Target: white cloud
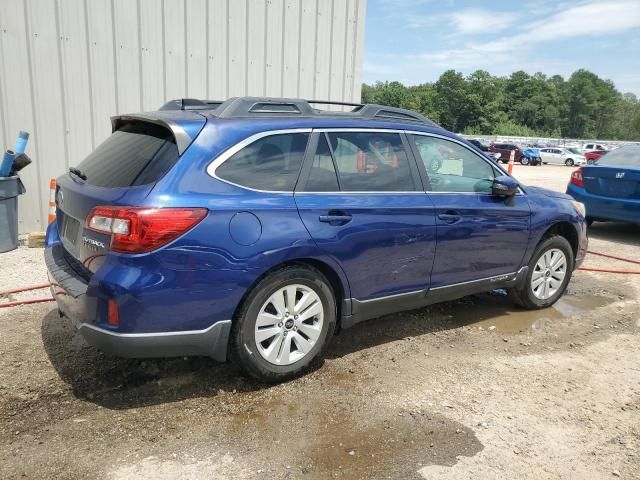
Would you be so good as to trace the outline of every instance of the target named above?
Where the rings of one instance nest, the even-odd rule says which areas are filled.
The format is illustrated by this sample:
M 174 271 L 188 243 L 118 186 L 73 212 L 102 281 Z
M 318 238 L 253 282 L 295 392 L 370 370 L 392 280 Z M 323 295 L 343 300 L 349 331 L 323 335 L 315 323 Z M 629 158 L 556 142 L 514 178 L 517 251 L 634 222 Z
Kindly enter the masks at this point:
M 517 14 L 510 12 L 491 11 L 478 9 L 466 9 L 449 15 L 449 21 L 453 24 L 456 33 L 463 35 L 468 35 L 501 31 L 511 26 L 518 18 Z
M 515 35 L 506 35 L 498 39 L 482 43 L 468 43 L 464 47 L 432 53 L 432 52 L 407 56 L 411 58 L 429 61 L 448 68 L 466 68 L 482 62 L 490 55 L 493 62 L 508 60 L 514 61 L 519 53 L 526 51 L 533 44 L 583 36 L 601 36 L 611 33 L 620 33 L 627 30 L 640 27 L 640 3 L 636 0 L 598 1 L 587 3 L 576 7 L 572 7 L 525 26 Z

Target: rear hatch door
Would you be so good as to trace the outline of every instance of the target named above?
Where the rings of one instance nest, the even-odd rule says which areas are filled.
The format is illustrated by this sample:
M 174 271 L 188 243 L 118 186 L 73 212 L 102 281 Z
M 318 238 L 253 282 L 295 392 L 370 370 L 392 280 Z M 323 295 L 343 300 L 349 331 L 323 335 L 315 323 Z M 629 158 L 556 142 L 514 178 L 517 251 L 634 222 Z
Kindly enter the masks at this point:
M 102 262 L 103 258 L 110 250 L 111 236 L 87 229 L 85 225 L 87 217 L 95 206 L 145 206 L 145 200 L 155 185 L 173 166 L 205 124 L 206 118 L 193 112 L 177 112 L 178 120 L 166 118 L 162 111 L 148 114 L 112 118 L 114 132 L 84 160 L 78 165 L 76 173 L 68 173 L 58 178 L 56 191 L 57 221 L 60 237 L 67 254 L 82 264 L 88 273 L 97 271 Z

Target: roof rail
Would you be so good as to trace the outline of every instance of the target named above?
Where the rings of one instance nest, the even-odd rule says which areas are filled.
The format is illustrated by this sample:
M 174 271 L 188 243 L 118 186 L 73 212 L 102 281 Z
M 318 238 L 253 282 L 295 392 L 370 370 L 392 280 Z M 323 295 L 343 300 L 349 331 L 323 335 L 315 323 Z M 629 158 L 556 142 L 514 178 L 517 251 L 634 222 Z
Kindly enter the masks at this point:
M 215 112 L 214 115 L 220 118 L 234 118 L 252 116 L 278 116 L 283 115 L 306 116 L 314 115 L 314 111 L 306 100 L 289 98 L 255 97 L 233 97 L 224 102 Z
M 203 110 L 214 109 L 221 105 L 224 101 L 220 100 L 204 100 L 188 98 L 171 100 L 164 104 L 159 110 Z
M 232 118 L 290 116 L 330 116 L 366 118 L 383 121 L 407 123 L 418 123 L 433 127 L 439 127 L 436 123 L 416 112 L 406 109 L 374 104 L 366 104 L 328 100 L 309 100 L 294 98 L 248 97 L 232 97 L 225 101 L 211 100 L 201 100 L 188 98 L 169 101 L 160 110 L 211 110 L 210 115 L 220 118 Z M 355 107 L 349 111 L 345 112 L 330 111 L 313 108 L 310 104 L 335 105 Z
M 406 109 L 375 104 L 367 104 L 357 111 L 360 116 L 370 118 L 389 121 L 393 121 L 417 123 L 425 124 L 432 127 L 439 127 L 437 124 L 428 118 L 414 111 Z

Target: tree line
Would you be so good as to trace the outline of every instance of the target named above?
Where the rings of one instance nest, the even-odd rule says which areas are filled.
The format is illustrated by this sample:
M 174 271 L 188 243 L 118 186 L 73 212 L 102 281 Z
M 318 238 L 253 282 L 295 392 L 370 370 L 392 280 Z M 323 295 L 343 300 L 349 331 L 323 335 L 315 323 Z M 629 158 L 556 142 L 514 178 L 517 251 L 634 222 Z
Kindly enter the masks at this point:
M 589 138 L 640 141 L 640 102 L 634 93 L 619 93 L 612 81 L 602 79 L 592 72 L 582 69 L 575 72 L 566 81 L 560 74 L 549 77 L 541 73 L 530 75 L 523 71 L 514 72 L 508 77 L 493 76 L 485 70 L 478 70 L 466 76 L 453 70 L 445 71 L 436 82 L 407 87 L 398 81 L 378 82 L 372 85 L 362 84 L 362 102 L 406 108 L 419 112 L 451 131 L 473 135 L 508 135 L 538 137 L 573 138 Z

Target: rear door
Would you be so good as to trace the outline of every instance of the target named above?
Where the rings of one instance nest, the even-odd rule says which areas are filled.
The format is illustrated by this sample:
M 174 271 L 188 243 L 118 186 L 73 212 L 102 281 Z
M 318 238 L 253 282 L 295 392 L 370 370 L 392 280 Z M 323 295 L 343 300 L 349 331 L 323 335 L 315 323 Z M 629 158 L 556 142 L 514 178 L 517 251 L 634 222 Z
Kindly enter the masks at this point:
M 562 161 L 561 154 L 561 150 L 553 148 L 549 148 L 548 151 L 547 157 L 548 159 L 548 163 L 553 164 L 558 164 L 565 163 Z
M 385 130 L 322 130 L 315 131 L 299 184 L 296 188 L 295 199 L 303 222 L 318 246 L 340 263 L 348 278 L 352 298 L 365 300 L 425 289 L 428 285 L 435 252 L 435 221 L 433 205 L 423 191 L 416 165 L 408 151 L 408 146 L 401 132 Z
M 437 233 L 436 257 L 431 277 L 431 287 L 438 287 L 463 283 L 516 272 L 521 265 L 528 244 L 531 212 L 526 196 L 519 194 L 508 200 L 491 194 L 492 183 L 497 170 L 485 159 L 463 144 L 450 139 L 428 134 L 409 134 L 409 138 L 426 178 L 428 194 L 435 206 Z
M 544 149 L 540 149 L 540 153 L 542 161 L 545 163 L 550 163 L 550 149 L 546 148 L 542 148 Z

